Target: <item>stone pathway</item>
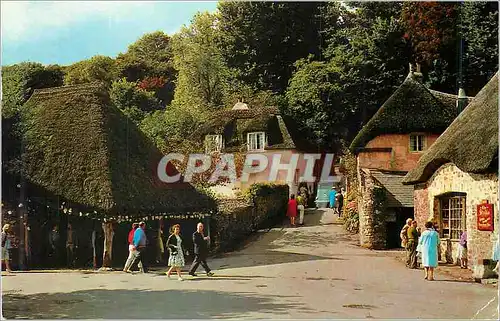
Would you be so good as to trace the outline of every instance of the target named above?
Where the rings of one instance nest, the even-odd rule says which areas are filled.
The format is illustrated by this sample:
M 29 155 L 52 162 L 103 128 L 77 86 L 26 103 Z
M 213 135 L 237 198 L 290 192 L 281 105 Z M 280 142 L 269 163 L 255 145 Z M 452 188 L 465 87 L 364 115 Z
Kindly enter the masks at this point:
M 100 273 L 18 273 L 2 277 L 3 299 L 3 316 L 7 318 L 123 318 L 145 319 L 154 318 L 211 318 L 230 319 L 279 318 L 283 319 L 354 318 L 423 318 L 498 319 L 496 305 L 498 301 L 496 289 L 478 284 L 458 281 L 446 275 L 438 273 L 436 282 L 423 281 L 423 271 L 406 269 L 395 257 L 398 253 L 372 251 L 357 247 L 355 238 L 345 233 L 329 210 L 319 210 L 305 215 L 306 226 L 297 228 L 281 227 L 259 232 L 243 249 L 208 261 L 216 273 L 215 277 L 186 278 L 184 282 L 168 279 L 159 273 L 129 275 L 118 272 Z

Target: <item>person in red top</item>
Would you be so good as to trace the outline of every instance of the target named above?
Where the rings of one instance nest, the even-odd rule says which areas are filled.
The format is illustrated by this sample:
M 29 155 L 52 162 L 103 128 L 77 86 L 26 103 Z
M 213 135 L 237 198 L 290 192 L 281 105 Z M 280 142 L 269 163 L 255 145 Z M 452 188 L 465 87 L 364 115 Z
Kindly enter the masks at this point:
M 296 199 L 295 201 L 295 196 L 296 195 L 292 194 L 288 203 L 287 215 L 290 219 L 291 226 L 294 227 L 296 226 L 295 221 L 295 219 L 297 215 L 297 207 L 298 205 Z
M 134 234 L 139 225 L 138 223 L 133 223 L 132 226 L 132 228 L 129 233 L 128 236 L 129 255 L 125 264 L 123 271 L 129 273 L 133 258 L 132 253 L 135 249 L 133 242 Z

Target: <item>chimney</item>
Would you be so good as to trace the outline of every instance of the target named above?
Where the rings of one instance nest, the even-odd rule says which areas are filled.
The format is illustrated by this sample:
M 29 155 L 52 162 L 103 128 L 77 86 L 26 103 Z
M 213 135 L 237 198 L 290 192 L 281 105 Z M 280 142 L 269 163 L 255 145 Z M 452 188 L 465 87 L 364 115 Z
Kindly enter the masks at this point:
M 456 104 L 458 112 L 459 115 L 463 110 L 464 110 L 468 103 L 468 100 L 465 91 L 461 86 L 459 89 L 459 90 Z
M 423 75 L 421 72 L 421 67 L 419 63 L 414 63 L 416 64 L 410 63 L 409 65 L 410 69 L 409 73 L 407 77 L 408 78 L 410 78 L 420 83 L 424 82 L 423 81 Z

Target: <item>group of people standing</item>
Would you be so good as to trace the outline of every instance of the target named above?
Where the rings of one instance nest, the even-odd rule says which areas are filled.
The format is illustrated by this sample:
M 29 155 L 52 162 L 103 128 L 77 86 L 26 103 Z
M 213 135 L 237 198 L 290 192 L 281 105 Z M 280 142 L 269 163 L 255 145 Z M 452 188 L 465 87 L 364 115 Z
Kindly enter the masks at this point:
M 171 229 L 171 232 L 166 242 L 166 247 L 169 253 L 168 266 L 170 267 L 166 274 L 169 279 L 173 271 L 177 273 L 179 282 L 183 280 L 181 273 L 181 269 L 185 264 L 185 256 L 189 255 L 189 251 L 185 247 L 183 239 L 180 234 L 181 229 L 179 224 L 174 224 Z M 125 264 L 123 271 L 129 273 L 132 266 L 137 262 L 140 272 L 147 273 L 147 269 L 144 264 L 141 258 L 146 248 L 145 221 L 138 223 L 133 223 L 128 239 L 129 245 L 129 255 Z M 197 230 L 193 233 L 192 238 L 194 246 L 194 259 L 188 274 L 196 277 L 195 272 L 201 263 L 208 277 L 214 275 L 206 262 L 209 251 L 208 243 L 211 237 L 204 235 L 204 227 L 203 223 L 197 223 Z
M 286 213 L 290 220 L 290 224 L 292 227 L 296 227 L 296 217 L 299 216 L 299 221 L 298 225 L 304 225 L 304 217 L 305 209 L 308 203 L 309 193 L 305 187 L 301 187 L 296 198 L 294 194 L 291 194 L 288 202 L 287 213 Z M 333 209 L 335 214 L 341 216 L 344 200 L 344 191 L 342 188 L 341 192 L 337 192 L 337 189 L 334 185 L 329 193 L 329 208 Z
M 402 246 L 407 250 L 406 263 L 406 267 L 413 269 L 418 269 L 418 263 L 417 259 L 418 253 L 420 253 L 425 274 L 424 280 L 434 281 L 434 270 L 438 265 L 438 255 L 440 243 L 439 235 L 433 223 L 429 221 L 425 223 L 425 230 L 422 232 L 418 226 L 416 221 L 410 218 L 406 220 L 406 224 L 401 230 L 400 235 L 402 242 Z

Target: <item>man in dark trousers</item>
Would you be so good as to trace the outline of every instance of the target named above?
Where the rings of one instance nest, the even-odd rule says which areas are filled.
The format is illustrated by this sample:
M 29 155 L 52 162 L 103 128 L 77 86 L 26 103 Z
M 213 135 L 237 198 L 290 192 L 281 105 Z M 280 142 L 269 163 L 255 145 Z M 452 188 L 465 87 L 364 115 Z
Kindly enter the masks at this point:
M 134 233 L 133 242 L 134 249 L 132 254 L 133 256 L 132 266 L 137 261 L 140 272 L 145 273 L 149 272 L 145 264 L 145 260 L 144 256 L 147 242 L 147 238 L 145 232 L 146 226 L 145 222 L 139 222 L 139 228 L 136 229 Z
M 193 237 L 194 251 L 195 257 L 193 263 L 189 272 L 189 275 L 196 276 L 195 273 L 200 263 L 205 270 L 208 276 L 212 276 L 213 274 L 208 266 L 206 261 L 208 254 L 208 250 L 207 241 L 209 240 L 209 236 L 205 237 L 203 233 L 204 229 L 204 225 L 202 223 L 198 223 L 196 232 L 194 232 Z

